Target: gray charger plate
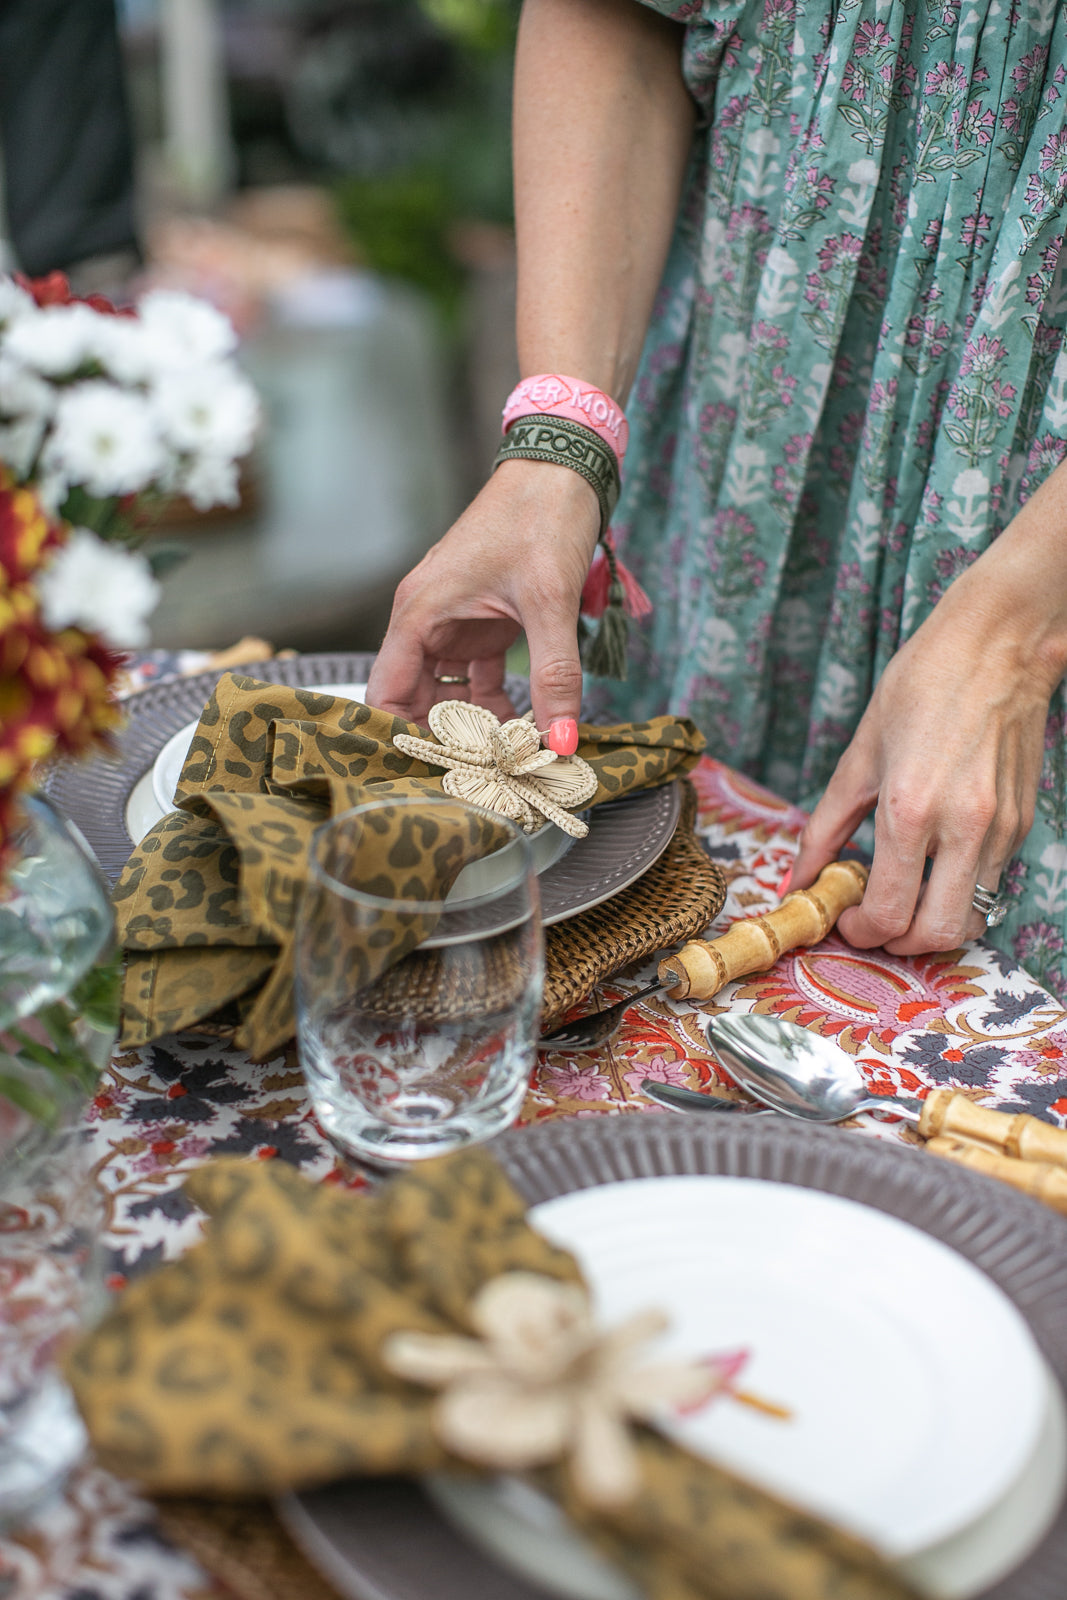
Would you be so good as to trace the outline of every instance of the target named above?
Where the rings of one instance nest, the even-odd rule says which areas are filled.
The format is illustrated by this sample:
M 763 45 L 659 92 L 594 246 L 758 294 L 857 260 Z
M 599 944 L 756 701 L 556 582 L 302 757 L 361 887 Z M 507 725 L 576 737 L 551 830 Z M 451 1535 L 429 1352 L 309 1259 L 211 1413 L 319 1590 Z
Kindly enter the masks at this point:
M 215 671 L 150 686 L 128 698 L 128 722 L 116 737 L 114 753 L 94 755 L 74 763 L 58 763 L 48 774 L 42 787 L 84 834 L 110 882 L 115 883 L 134 846 L 125 822 L 128 797 L 136 784 L 152 766 L 167 740 L 198 716 L 222 673 Z M 542 917 L 546 926 L 587 910 L 625 889 L 653 865 L 673 836 L 681 811 L 681 789 L 675 782 L 590 809 L 588 834 L 540 875 Z M 366 681 L 375 658 L 365 653 L 331 653 L 255 663 L 234 669 L 263 681 L 294 687 Z M 529 686 L 525 680 L 509 675 L 506 688 L 520 714 L 529 707 Z
M 986 1273 L 1019 1308 L 1061 1387 L 1067 1392 L 1067 1219 L 989 1179 L 922 1152 L 839 1129 L 799 1126 L 780 1118 L 716 1123 L 664 1113 L 635 1113 L 560 1120 L 503 1134 L 489 1146 L 529 1205 L 593 1186 L 625 1179 L 696 1173 L 717 1173 L 783 1182 L 840 1195 L 900 1218 L 952 1247 Z M 471 1600 L 472 1595 L 496 1600 L 544 1600 L 544 1592 L 499 1566 L 462 1539 L 418 1486 L 405 1480 L 350 1480 L 282 1500 L 280 1515 L 313 1564 L 350 1600 Z M 1037 1549 L 1011 1575 L 984 1592 L 984 1600 L 1063 1600 L 1067 1570 L 1067 1506 L 1061 1506 L 1055 1523 Z M 1010 1374 L 989 1373 L 990 1393 L 1005 1401 L 1010 1393 Z

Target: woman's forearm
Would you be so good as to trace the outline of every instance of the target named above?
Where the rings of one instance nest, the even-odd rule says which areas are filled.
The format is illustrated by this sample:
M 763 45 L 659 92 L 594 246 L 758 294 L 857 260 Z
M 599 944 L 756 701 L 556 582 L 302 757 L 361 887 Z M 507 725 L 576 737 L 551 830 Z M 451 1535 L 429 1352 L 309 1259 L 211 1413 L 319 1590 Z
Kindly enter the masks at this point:
M 1051 691 L 1067 672 L 1067 461 L 1061 463 L 1011 520 L 1002 533 L 951 586 L 937 608 L 964 609 L 988 643 L 991 670 L 997 670 L 1001 658 L 1009 658 Z
M 696 113 L 681 76 L 682 29 L 634 0 L 526 0 L 520 27 L 515 80 L 514 144 L 518 257 L 518 346 L 522 374 L 561 371 L 598 385 L 623 404 L 632 384 L 672 232 Z

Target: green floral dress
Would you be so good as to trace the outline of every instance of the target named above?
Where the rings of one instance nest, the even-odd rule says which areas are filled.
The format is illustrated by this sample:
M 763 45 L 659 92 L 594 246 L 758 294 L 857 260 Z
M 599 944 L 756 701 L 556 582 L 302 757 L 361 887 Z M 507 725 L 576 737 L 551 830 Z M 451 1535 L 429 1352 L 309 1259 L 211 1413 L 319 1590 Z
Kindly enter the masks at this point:
M 630 410 L 632 439 L 615 527 L 616 543 L 656 604 L 633 644 L 629 684 L 602 688 L 604 711 L 640 717 L 667 710 L 696 718 L 716 754 L 809 809 L 825 787 L 887 661 L 1067 451 L 1067 250 L 1060 254 L 1067 209 L 1067 5 L 1031 0 L 647 0 L 685 25 L 685 78 L 703 114 L 679 220 Z M 1052 988 L 1067 996 L 1067 734 L 1062 693 L 1053 701 L 1036 825 L 1003 879 L 1012 910 L 995 939 Z

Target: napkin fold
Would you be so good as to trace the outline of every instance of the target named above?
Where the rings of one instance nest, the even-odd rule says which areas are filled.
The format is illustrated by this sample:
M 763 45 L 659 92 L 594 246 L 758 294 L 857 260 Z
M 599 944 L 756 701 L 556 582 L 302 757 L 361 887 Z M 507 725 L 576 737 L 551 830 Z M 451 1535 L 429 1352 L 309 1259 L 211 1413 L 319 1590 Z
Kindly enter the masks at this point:
M 443 771 L 396 749 L 395 734 L 422 735 L 418 726 L 360 703 L 305 689 L 268 684 L 230 673 L 221 678 L 201 717 L 175 793 L 177 810 L 164 817 L 135 848 L 114 892 L 120 937 L 127 956 L 123 993 L 122 1043 L 131 1047 L 195 1024 L 236 1000 L 244 1012 L 235 1040 L 258 1060 L 277 1052 L 294 1034 L 292 948 L 297 906 L 305 884 L 311 834 L 325 819 L 371 799 L 443 796 Z M 704 740 L 689 719 L 663 718 L 640 724 L 581 728 L 578 754 L 594 769 L 598 786 L 593 805 L 669 781 L 693 768 Z M 463 839 L 458 822 L 445 850 L 409 836 L 409 850 L 392 855 L 385 842 L 376 894 L 397 892 L 414 879 L 429 899 L 448 887 L 461 865 L 493 846 L 488 834 Z M 405 955 L 399 940 L 390 950 L 393 962 Z
M 203 1242 L 126 1289 L 105 1319 L 74 1346 L 67 1373 L 102 1464 L 156 1492 L 237 1495 L 305 1488 L 350 1475 L 405 1474 L 471 1466 L 451 1458 L 434 1431 L 434 1395 L 392 1375 L 381 1354 L 389 1335 L 399 1332 L 470 1334 L 470 1303 L 487 1282 L 516 1269 L 572 1284 L 582 1282 L 575 1260 L 529 1227 L 521 1199 L 486 1152 L 468 1151 L 420 1164 L 366 1196 L 312 1184 L 286 1164 L 223 1160 L 207 1164 L 186 1181 L 186 1193 L 209 1214 Z M 643 1486 L 635 1500 L 611 1512 L 587 1504 L 566 1466 L 542 1469 L 538 1477 L 580 1528 L 659 1600 L 900 1600 L 912 1592 L 861 1542 L 783 1503 L 641 1426 L 635 1434 Z

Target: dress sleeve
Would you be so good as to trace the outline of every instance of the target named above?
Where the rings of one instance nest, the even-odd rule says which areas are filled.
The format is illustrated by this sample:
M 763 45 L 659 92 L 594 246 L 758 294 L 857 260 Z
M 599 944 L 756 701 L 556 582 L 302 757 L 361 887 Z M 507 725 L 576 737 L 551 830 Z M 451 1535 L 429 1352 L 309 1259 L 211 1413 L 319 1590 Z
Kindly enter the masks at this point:
M 740 48 L 739 22 L 745 8 L 743 0 L 640 0 L 646 5 L 669 18 L 686 26 L 683 48 L 683 75 L 691 94 L 705 116 L 711 117 L 715 83 L 724 56 L 729 52 L 738 52 Z

